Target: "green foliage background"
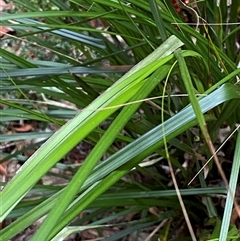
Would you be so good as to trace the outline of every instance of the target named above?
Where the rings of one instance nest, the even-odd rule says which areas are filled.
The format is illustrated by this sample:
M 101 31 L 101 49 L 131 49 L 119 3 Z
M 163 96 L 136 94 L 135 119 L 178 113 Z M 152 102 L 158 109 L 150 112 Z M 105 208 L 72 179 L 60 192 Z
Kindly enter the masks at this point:
M 226 188 L 221 186 L 209 186 L 210 182 L 220 177 L 216 172 L 216 167 L 210 162 L 208 180 L 202 174 L 188 187 L 189 182 L 203 164 L 199 156 L 208 160 L 211 156 L 205 137 L 204 127 L 206 123 L 212 142 L 217 144 L 219 130 L 226 122 L 232 132 L 240 121 L 240 91 L 238 78 L 240 70 L 237 66 L 240 60 L 236 43 L 240 25 L 226 25 L 220 23 L 237 23 L 239 1 L 233 1 L 229 7 L 223 0 L 218 7 L 215 1 L 202 1 L 198 3 L 198 14 L 210 24 L 200 21 L 199 30 L 184 23 L 183 18 L 176 13 L 171 2 L 166 0 L 97 1 L 22 1 L 14 0 L 17 12 L 3 13 L 0 20 L 2 26 L 10 26 L 16 30 L 17 36 L 6 36 L 0 51 L 1 59 L 1 143 L 52 136 L 45 142 L 27 146 L 24 150 L 12 154 L 2 151 L 2 162 L 12 159 L 22 162 L 21 168 L 8 183 L 1 183 L 4 187 L 1 193 L 1 221 L 12 218 L 16 219 L 11 224 L 1 230 L 1 239 L 7 241 L 45 215 L 45 219 L 31 240 L 62 240 L 69 235 L 88 229 L 96 229 L 104 240 L 120 240 L 137 231 L 136 235 L 150 227 L 151 232 L 161 222 L 166 222 L 153 236 L 151 240 L 195 240 L 238 240 L 238 232 L 234 225 L 228 229 L 233 201 Z M 34 132 L 8 135 L 4 133 L 4 126 L 19 120 L 29 121 L 36 120 L 46 126 L 51 123 L 60 127 L 56 132 Z M 231 139 L 231 169 L 227 174 L 230 178 L 230 187 L 235 193 L 240 160 L 240 148 L 239 135 L 235 134 Z M 80 167 L 60 162 L 82 140 L 94 146 Z M 160 168 L 169 164 L 173 166 L 178 184 L 183 201 L 195 235 L 190 235 L 185 223 L 176 190 L 170 184 L 172 177 Z M 46 175 L 51 175 L 51 167 L 70 171 L 61 175 L 68 182 L 63 186 L 39 185 L 39 180 Z M 224 211 L 215 205 L 212 197 L 217 194 L 228 195 Z M 120 227 L 119 232 L 107 237 L 103 237 L 102 230 L 110 225 Z M 40 148 L 27 159 L 21 154 L 28 149 L 36 148 L 37 144 Z M 186 152 L 191 158 L 191 165 L 186 169 L 182 166 Z M 126 221 L 125 216 L 137 213 L 136 220 Z M 184 227 L 185 233 L 176 235 L 178 227 Z M 32 101 L 29 95 L 33 91 L 38 101 Z M 156 215 L 150 211 L 154 206 L 158 210 Z M 48 99 L 43 102 L 39 101 L 43 95 Z M 97 22 L 103 28 L 92 26 Z M 82 212 L 87 215 L 83 218 L 78 215 Z M 20 45 L 20 52 L 14 48 Z M 140 165 L 144 159 L 147 165 Z M 116 222 L 117 217 L 124 221 Z

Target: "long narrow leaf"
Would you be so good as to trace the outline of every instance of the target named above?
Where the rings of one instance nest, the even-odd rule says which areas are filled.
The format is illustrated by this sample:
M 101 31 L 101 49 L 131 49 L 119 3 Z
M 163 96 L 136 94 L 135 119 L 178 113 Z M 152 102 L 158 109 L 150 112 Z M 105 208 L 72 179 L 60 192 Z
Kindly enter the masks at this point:
M 239 175 L 240 163 L 240 132 L 238 132 L 236 147 L 234 155 L 233 164 L 230 178 L 229 187 L 232 192 L 235 193 L 238 179 Z M 228 230 L 228 228 L 230 224 L 230 220 L 232 212 L 233 202 L 234 201 L 230 192 L 228 191 L 225 207 L 224 212 L 219 239 L 220 240 L 227 240 Z
M 1 194 L 2 200 L 8 200 L 8 202 L 3 202 L 1 210 L 1 216 L 0 220 L 3 220 L 35 183 L 60 159 L 107 117 L 110 115 L 120 107 L 119 105 L 129 100 L 131 96 L 138 91 L 142 84 L 142 80 L 173 57 L 166 57 L 183 44 L 176 37 L 171 36 L 164 44 L 158 48 L 144 60 L 134 67 L 102 95 L 94 101 L 78 115 L 66 124 L 45 143 L 40 149 L 35 152 L 21 168 L 16 175 L 7 185 Z M 105 109 L 105 107 L 116 106 L 112 108 Z M 25 182 L 26 178 L 28 178 L 28 183 Z M 161 61 L 156 62 L 159 58 Z M 37 172 L 35 171 L 37 167 Z

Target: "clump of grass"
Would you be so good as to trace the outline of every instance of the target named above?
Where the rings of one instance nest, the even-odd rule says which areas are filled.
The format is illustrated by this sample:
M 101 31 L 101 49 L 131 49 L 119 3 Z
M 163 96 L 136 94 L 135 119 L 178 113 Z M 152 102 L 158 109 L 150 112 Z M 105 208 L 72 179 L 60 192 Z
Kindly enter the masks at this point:
M 199 29 L 186 25 L 168 1 L 85 1 L 71 2 L 50 1 L 40 6 L 33 1 L 13 1 L 23 11 L 15 14 L 4 14 L 1 19 L 2 24 L 7 24 L 16 29 L 18 35 L 12 39 L 22 41 L 23 50 L 17 53 L 1 48 L 1 119 L 3 127 L 20 120 L 25 123 L 37 123 L 37 128 L 30 133 L 8 134 L 2 127 L 1 140 L 5 145 L 19 140 L 36 139 L 40 136 L 48 139 L 29 142 L 25 148 L 11 154 L 8 149 L 3 148 L 2 161 L 11 160 L 21 162 L 21 168 L 10 181 L 1 183 L 4 187 L 1 193 L 1 221 L 15 219 L 1 230 L 2 240 L 9 240 L 41 218 L 46 217 L 30 240 L 62 240 L 74 232 L 84 236 L 84 230 L 97 229 L 97 235 L 105 240 L 138 239 L 144 234 L 145 240 L 171 239 L 198 240 L 223 240 L 239 238 L 233 218 L 229 227 L 233 198 L 228 188 L 222 186 L 218 180 L 222 178 L 212 161 L 205 170 L 206 178 L 202 173 L 188 186 L 194 176 L 212 155 L 211 143 L 219 147 L 219 132 L 227 124 L 230 134 L 239 122 L 239 87 L 237 83 L 239 57 L 236 53 L 237 29 L 235 25 L 214 24 L 237 21 L 236 1 L 227 7 L 221 0 L 220 6 L 207 2 L 198 3 Z M 219 157 L 222 166 L 227 166 L 225 175 L 230 178 L 229 189 L 235 194 L 239 165 L 239 135 L 235 134 L 228 139 L 231 144 Z M 65 181 L 61 185 L 40 183 L 48 176 L 57 176 Z M 225 207 L 217 204 L 220 195 L 228 195 Z M 82 150 L 81 143 L 88 143 L 89 150 L 79 161 Z M 108 228 L 112 231 L 109 236 L 104 233 Z M 32 148 L 35 154 L 27 155 Z M 32 46 L 28 53 L 25 46 Z M 53 167 L 59 171 L 53 173 Z

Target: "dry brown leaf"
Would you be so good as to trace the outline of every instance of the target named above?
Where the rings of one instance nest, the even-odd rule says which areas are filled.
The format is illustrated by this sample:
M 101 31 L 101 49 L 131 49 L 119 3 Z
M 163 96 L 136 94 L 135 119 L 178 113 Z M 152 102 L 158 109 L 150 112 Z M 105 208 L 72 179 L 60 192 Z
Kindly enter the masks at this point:
M 4 2 L 6 1 L 0 0 L 0 11 L 8 10 L 13 9 L 14 9 L 14 6 L 12 2 L 8 3 Z
M 3 26 L 0 26 L 0 38 L 1 38 L 7 34 L 13 35 L 15 32 L 12 28 Z M 14 6 L 12 2 L 8 3 L 4 2 L 6 1 L 0 0 L 0 12 L 4 11 L 5 10 L 10 10 L 14 9 Z
M 4 37 L 7 33 L 8 34 L 13 35 L 15 32 L 12 28 L 8 27 L 0 26 L 0 38 Z
M 5 163 L 1 163 L 0 166 L 0 175 L 4 176 L 8 175 L 7 174 L 6 168 L 7 162 L 3 162 Z
M 28 124 L 23 125 L 25 126 L 19 127 L 14 127 L 14 130 L 17 132 L 27 132 L 31 130 L 32 130 L 32 125 Z
M 233 224 L 235 224 L 238 230 L 240 230 L 240 222 L 238 213 L 236 209 L 236 207 L 234 207 L 232 211 L 230 223 Z M 239 206 L 240 208 L 240 205 Z

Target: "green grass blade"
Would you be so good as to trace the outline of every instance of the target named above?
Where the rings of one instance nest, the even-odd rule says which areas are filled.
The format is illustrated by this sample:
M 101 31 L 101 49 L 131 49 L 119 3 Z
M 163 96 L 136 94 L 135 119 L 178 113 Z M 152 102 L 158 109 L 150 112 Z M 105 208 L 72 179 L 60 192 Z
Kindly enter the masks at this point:
M 141 81 L 172 57 L 171 57 L 163 58 L 171 53 L 183 44 L 173 36 L 172 36 L 161 46 L 127 73 L 106 92 L 94 101 L 77 116 L 63 126 L 61 130 L 54 134 L 39 150 L 35 152 L 23 166 L 16 176 L 10 181 L 1 194 L 2 201 L 8 199 L 8 202 L 3 202 L 1 213 L 1 220 L 3 220 L 25 194 L 39 179 L 46 172 L 63 156 L 69 151 L 81 140 L 106 118 L 119 108 L 121 104 L 125 103 L 130 97 L 136 93 L 141 86 Z M 117 107 L 104 110 L 103 109 L 112 105 Z M 37 167 L 37 171 L 36 175 L 31 175 Z M 164 60 L 156 62 L 160 57 Z M 27 177 L 29 178 L 27 183 L 24 181 Z M 22 185 L 19 183 L 24 182 Z
M 93 174 L 89 176 L 89 177 L 84 186 L 85 187 L 92 185 L 97 182 L 101 179 L 115 170 L 120 166 L 124 164 L 144 151 L 142 147 L 147 146 L 145 147 L 153 146 L 153 149 L 149 150 L 146 155 L 152 152 L 155 148 L 159 148 L 159 146 L 163 143 L 162 139 L 164 135 L 161 135 L 162 129 L 161 125 L 149 132 L 145 135 L 133 142 L 117 153 L 109 158 L 107 162 L 98 165 Z M 18 230 L 23 229 L 42 216 L 46 214 L 46 212 L 50 210 L 59 198 L 60 192 L 50 198 L 34 209 L 29 214 L 30 216 L 27 214 L 17 220 L 17 224 L 15 227 L 14 223 L 2 231 L 3 240 L 7 240 L 14 235 L 14 229 L 16 233 Z M 239 88 L 230 84 L 226 84 L 204 98 L 199 101 L 203 113 L 213 108 L 223 102 L 228 100 L 232 98 L 240 98 L 239 92 Z M 192 121 L 195 117 L 194 113 L 191 107 L 189 106 L 174 116 L 164 123 L 165 127 L 165 134 L 167 135 L 167 139 L 170 139 L 181 133 L 182 131 L 197 123 L 195 122 L 191 123 L 191 126 L 185 124 Z M 76 205 L 76 207 L 73 207 L 73 214 L 69 213 L 69 215 L 67 223 L 76 215 L 75 211 L 79 213 L 82 209 L 88 202 L 82 206 Z M 64 225 L 60 223 L 58 229 L 66 225 L 63 219 Z M 90 203 L 92 198 L 87 197 L 86 198 Z M 138 162 L 145 156 L 140 157 L 142 158 L 137 158 Z M 115 159 L 118 162 L 114 163 Z M 78 209 L 80 206 L 80 210 Z
M 155 0 L 149 0 L 149 4 L 155 21 L 157 27 L 161 37 L 164 42 L 167 38 L 167 35 L 163 19 L 162 18 L 159 7 L 156 2 Z
M 62 198 L 61 201 L 62 199 L 61 205 L 56 206 L 56 208 L 52 209 L 52 211 L 43 223 L 41 227 L 37 232 L 32 239 L 33 240 L 38 240 L 40 236 L 41 237 L 47 240 L 48 240 L 48 235 L 52 232 L 50 231 L 54 228 L 61 218 L 62 214 L 63 214 L 74 197 L 77 193 L 80 187 L 82 186 L 96 164 L 96 162 L 99 160 L 95 158 L 92 158 L 91 162 L 87 162 L 85 161 L 83 165 L 79 171 L 74 177 L 71 182 L 62 195 L 64 196 L 68 195 L 68 199 L 66 199 Z M 134 68 L 133 72 L 137 69 L 139 70 L 140 65 L 138 65 Z M 131 87 L 129 94 L 133 94 L 133 90 Z M 166 53 L 164 53 L 160 50 L 162 54 L 162 55 L 166 56 Z M 135 85 L 134 91 L 137 93 L 137 89 Z M 153 61 L 153 59 L 149 59 L 147 62 Z M 124 75 L 129 77 L 128 74 Z M 95 156 L 94 152 L 92 155 Z M 125 97 L 127 93 L 125 92 Z M 114 135 L 113 137 L 110 138 L 114 138 Z M 157 63 L 156 60 L 155 63 Z
M 234 194 L 236 192 L 236 188 L 238 180 L 240 167 L 240 132 L 238 131 L 237 139 L 233 161 L 232 169 L 231 170 L 231 174 L 229 184 L 230 191 L 231 189 Z M 224 211 L 224 213 L 221 228 L 219 239 L 220 240 L 227 240 L 228 233 L 229 229 L 228 229 L 230 224 L 230 220 L 232 212 L 233 202 L 234 201 L 230 192 L 228 192 L 225 206 Z
M 85 194 L 76 199 L 80 201 L 76 202 L 66 213 L 55 227 L 51 237 L 52 237 L 63 227 L 72 220 L 75 215 L 80 212 L 88 205 L 99 195 L 105 191 L 118 180 L 123 176 L 136 165 L 145 157 L 149 155 L 157 148 L 163 144 L 163 138 L 162 129 L 158 128 L 163 127 L 161 125 L 156 128 L 148 133 L 148 137 L 145 135 L 138 139 L 121 150 L 117 153 L 113 155 L 107 160 L 104 169 L 106 173 L 111 173 L 100 182 L 91 182 L 95 183 Z M 184 119 L 177 118 L 177 123 L 169 121 L 169 125 L 165 123 L 165 132 L 167 140 L 173 137 L 172 135 L 177 135 L 194 125 L 197 121 L 191 121 L 186 124 L 182 125 L 181 121 Z M 102 176 L 102 171 L 96 169 L 98 177 L 97 176 L 98 181 Z M 188 113 L 193 119 L 195 115 L 190 113 L 189 109 L 185 109 L 186 113 Z M 111 159 L 117 161 L 111 165 Z M 156 143 L 156 137 L 159 140 Z M 185 120 L 190 121 L 187 117 Z M 155 143 L 151 143 L 153 140 Z M 140 140 L 142 143 L 140 144 Z

